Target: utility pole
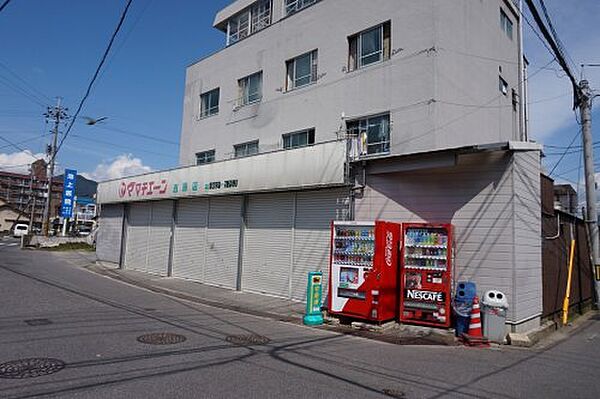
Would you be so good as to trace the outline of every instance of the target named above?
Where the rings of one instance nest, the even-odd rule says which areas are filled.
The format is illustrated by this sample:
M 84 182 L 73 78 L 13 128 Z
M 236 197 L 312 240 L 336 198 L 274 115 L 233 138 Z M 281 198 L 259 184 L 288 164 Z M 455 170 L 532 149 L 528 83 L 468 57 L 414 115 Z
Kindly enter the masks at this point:
M 51 109 L 50 106 L 44 115 L 49 119 L 54 120 L 53 137 L 53 143 L 49 149 L 50 162 L 49 169 L 49 173 L 47 178 L 48 184 L 46 203 L 45 204 L 43 218 L 43 234 L 48 237 L 49 233 L 49 228 L 51 209 L 52 186 L 53 182 L 53 177 L 55 165 L 55 160 L 57 152 L 58 137 L 61 120 L 67 119 L 66 108 L 62 108 L 61 103 L 61 99 L 60 96 L 57 100 L 57 105 Z
M 35 196 L 33 186 L 34 176 L 33 163 L 30 168 L 30 201 L 32 202 L 31 206 L 30 217 L 29 225 L 29 229 L 28 231 L 30 235 L 33 234 L 33 224 L 35 208 Z
M 600 264 L 599 260 L 600 252 L 596 190 L 593 153 L 592 120 L 592 102 L 594 96 L 590 88 L 587 80 L 583 80 L 579 83 L 580 93 L 580 110 L 581 116 L 584 157 L 585 180 L 586 190 L 586 205 L 587 211 L 586 220 L 590 234 L 591 246 L 594 271 L 594 283 L 596 294 L 596 304 L 600 308 Z

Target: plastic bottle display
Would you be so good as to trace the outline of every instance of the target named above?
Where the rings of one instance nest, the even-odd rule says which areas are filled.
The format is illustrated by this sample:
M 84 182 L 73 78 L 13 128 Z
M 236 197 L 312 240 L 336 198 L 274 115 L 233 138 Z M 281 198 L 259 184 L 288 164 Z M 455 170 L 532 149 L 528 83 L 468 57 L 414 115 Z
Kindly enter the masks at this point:
M 444 230 L 416 228 L 414 229 L 407 229 L 405 237 L 405 267 L 410 268 L 415 268 L 441 270 L 447 270 L 448 246 L 448 238 L 447 234 Z
M 357 228 L 337 226 L 335 233 L 335 241 L 334 262 L 340 264 L 367 267 L 371 267 L 373 263 L 374 251 L 374 229 L 371 227 L 355 227 Z

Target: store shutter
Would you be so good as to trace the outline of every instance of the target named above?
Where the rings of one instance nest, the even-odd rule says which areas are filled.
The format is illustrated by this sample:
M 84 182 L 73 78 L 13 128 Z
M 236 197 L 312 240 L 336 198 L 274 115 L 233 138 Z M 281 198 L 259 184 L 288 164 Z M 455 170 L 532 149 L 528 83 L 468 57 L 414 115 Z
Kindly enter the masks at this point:
M 151 203 L 132 203 L 129 208 L 127 224 L 126 246 L 125 265 L 126 269 L 146 271 L 146 264 L 148 245 L 148 238 L 150 225 Z
M 122 232 L 124 212 L 124 206 L 121 204 L 108 204 L 102 206 L 98 226 L 98 231 L 96 239 L 96 254 L 99 260 L 108 262 L 119 263 L 123 231 Z
M 346 220 L 348 212 L 348 200 L 349 194 L 347 190 L 339 189 L 329 189 L 316 191 L 298 192 L 296 202 L 296 213 L 294 235 L 294 244 L 292 282 L 292 299 L 306 300 L 306 289 L 308 272 L 319 270 L 323 271 L 324 277 L 323 285 L 324 291 L 324 298 L 328 285 L 330 242 L 330 226 L 332 220 Z
M 177 207 L 177 216 L 174 240 L 173 259 L 173 276 L 191 279 L 202 282 L 204 281 L 203 277 L 205 261 L 206 235 L 208 216 L 208 199 L 192 199 L 188 200 L 179 200 Z
M 171 237 L 173 210 L 173 201 L 152 202 L 151 219 L 148 240 L 147 263 L 147 272 L 164 276 L 166 276 L 168 271 L 169 255 L 171 241 Z
M 244 235 L 244 249 L 242 279 L 242 290 L 264 293 L 285 297 L 290 297 L 290 283 L 292 236 L 294 197 L 293 193 L 283 193 L 281 194 L 261 194 L 249 196 L 247 211 L 247 223 Z
M 241 219 L 242 196 L 233 196 L 231 197 L 221 197 L 211 198 L 209 202 L 209 208 L 208 225 L 206 243 L 206 259 L 204 277 L 204 283 L 235 289 L 237 283 L 239 243 Z

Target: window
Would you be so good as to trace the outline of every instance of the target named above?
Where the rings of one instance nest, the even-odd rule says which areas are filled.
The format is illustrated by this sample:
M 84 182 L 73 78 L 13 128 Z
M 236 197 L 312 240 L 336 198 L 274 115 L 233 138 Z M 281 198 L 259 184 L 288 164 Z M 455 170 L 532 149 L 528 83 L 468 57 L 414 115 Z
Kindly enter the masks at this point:
M 272 4 L 271 0 L 259 0 L 252 5 L 229 20 L 227 28 L 227 45 L 230 45 L 239 41 L 256 32 L 265 28 L 271 24 L 271 12 Z
M 502 29 L 511 40 L 513 39 L 513 23 L 506 13 L 501 9 L 500 12 L 500 25 Z
M 349 134 L 357 139 L 360 155 L 366 155 L 388 153 L 390 149 L 390 118 L 388 114 L 352 121 L 347 123 L 347 129 Z
M 391 43 L 391 23 L 387 22 L 374 28 L 369 29 L 353 36 L 349 37 L 349 72 L 378 62 L 390 59 Z
M 207 151 L 196 153 L 196 165 L 198 165 L 207 164 L 215 161 L 215 149 Z
M 257 140 L 255 141 L 249 142 L 236 145 L 234 147 L 235 158 L 245 157 L 250 155 L 257 154 L 259 149 L 259 141 Z
M 316 82 L 317 78 L 317 72 L 318 54 L 317 49 L 313 51 L 295 58 L 287 62 L 287 79 L 286 90 L 290 90 L 304 86 Z
M 201 94 L 201 104 L 200 117 L 204 118 L 218 114 L 219 110 L 219 105 L 220 89 L 218 88 L 203 94 Z
M 291 149 L 303 147 L 314 144 L 315 140 L 315 128 L 287 134 L 283 135 L 283 149 Z
M 238 105 L 241 106 L 250 104 L 258 102 L 262 99 L 262 71 L 238 80 L 239 90 L 239 96 Z
M 285 15 L 287 16 L 299 11 L 302 9 L 314 4 L 320 0 L 285 0 Z
M 506 96 L 508 93 L 508 83 L 501 77 L 499 77 L 499 89 L 502 94 Z

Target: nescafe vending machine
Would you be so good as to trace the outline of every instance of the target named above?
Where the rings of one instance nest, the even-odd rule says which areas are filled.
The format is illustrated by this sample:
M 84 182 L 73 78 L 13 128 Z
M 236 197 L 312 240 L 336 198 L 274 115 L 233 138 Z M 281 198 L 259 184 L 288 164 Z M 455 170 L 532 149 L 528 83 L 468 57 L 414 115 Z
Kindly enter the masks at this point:
M 400 281 L 400 320 L 403 322 L 431 326 L 450 327 L 452 272 L 452 252 L 453 232 L 452 225 L 446 224 L 437 225 L 412 223 L 403 225 L 403 236 L 404 244 L 401 256 Z
M 397 315 L 398 271 L 398 260 L 400 251 L 401 235 L 401 224 L 377 221 L 375 222 L 333 222 L 332 226 L 330 267 L 329 312 L 334 314 L 378 322 L 394 319 Z

